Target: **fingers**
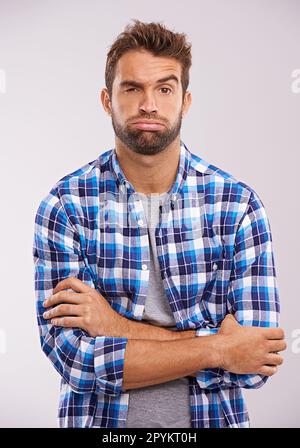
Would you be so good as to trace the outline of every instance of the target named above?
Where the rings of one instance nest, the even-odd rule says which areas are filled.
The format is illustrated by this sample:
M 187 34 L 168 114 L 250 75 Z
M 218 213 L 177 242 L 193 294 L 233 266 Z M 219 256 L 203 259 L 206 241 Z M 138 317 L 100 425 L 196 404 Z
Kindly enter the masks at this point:
M 271 376 L 275 374 L 278 370 L 278 366 L 282 364 L 283 362 L 283 357 L 276 353 L 269 353 L 266 357 L 266 365 L 262 366 L 258 373 L 267 376 Z
M 80 305 L 76 305 L 64 304 L 63 305 L 59 305 L 43 313 L 43 317 L 46 319 L 51 319 L 60 316 L 81 316 L 82 314 L 82 308 Z
M 81 318 L 77 317 L 73 317 L 67 316 L 69 317 L 62 317 L 51 320 L 51 324 L 55 326 L 58 326 L 68 328 L 74 327 L 81 328 Z
M 66 302 L 76 304 L 80 303 L 82 299 L 81 294 L 75 293 L 72 291 L 68 291 L 62 290 L 47 298 L 47 299 L 43 304 L 44 307 L 47 307 L 55 305 Z
M 70 288 L 77 292 L 85 293 L 86 292 L 90 291 L 91 287 L 75 277 L 69 277 L 59 282 L 56 286 L 53 291 L 53 293 L 55 293 L 62 290 Z
M 270 340 L 269 342 L 268 340 L 269 352 L 277 352 L 281 351 L 286 350 L 287 346 L 286 342 L 283 340 Z
M 262 329 L 264 332 L 267 339 L 274 340 L 278 339 L 283 339 L 286 337 L 282 328 L 262 328 Z
M 265 376 L 271 376 L 275 374 L 277 372 L 278 368 L 277 366 L 270 366 L 264 365 L 259 371 L 258 373 Z
M 281 365 L 283 362 L 283 357 L 277 354 L 276 354 L 271 353 L 267 355 L 266 360 L 266 364 L 274 366 Z

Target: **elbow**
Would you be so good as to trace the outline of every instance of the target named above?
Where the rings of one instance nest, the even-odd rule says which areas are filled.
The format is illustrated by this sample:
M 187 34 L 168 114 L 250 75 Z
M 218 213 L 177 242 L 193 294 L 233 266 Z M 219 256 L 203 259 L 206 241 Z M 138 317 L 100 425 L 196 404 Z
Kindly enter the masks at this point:
M 62 355 L 62 352 L 59 357 L 58 357 L 56 352 L 50 346 L 45 343 L 41 343 L 41 347 L 44 353 L 59 374 L 64 380 L 68 385 L 73 392 L 80 394 L 90 393 L 95 392 L 96 388 L 96 380 L 93 372 L 84 372 L 84 374 L 73 366 L 68 366 L 68 357 Z

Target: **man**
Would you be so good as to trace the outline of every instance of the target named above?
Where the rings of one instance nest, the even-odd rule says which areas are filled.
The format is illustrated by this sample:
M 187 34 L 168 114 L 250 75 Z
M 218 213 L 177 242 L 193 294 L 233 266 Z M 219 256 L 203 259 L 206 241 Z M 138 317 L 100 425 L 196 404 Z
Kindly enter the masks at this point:
M 59 407 L 59 425 L 65 427 L 249 427 L 249 417 L 240 388 L 260 388 L 284 360 L 278 353 L 286 348 L 282 329 L 278 328 L 279 306 L 270 228 L 263 204 L 253 189 L 192 153 L 180 139 L 181 122 L 191 103 L 191 94 L 188 90 L 191 49 L 183 34 L 174 33 L 158 23 L 145 24 L 137 20 L 115 40 L 108 54 L 106 69 L 106 86 L 101 93 L 102 106 L 111 117 L 115 136 L 115 147 L 59 181 L 42 201 L 36 214 L 34 248 L 37 313 L 42 349 L 61 376 L 61 393 Z

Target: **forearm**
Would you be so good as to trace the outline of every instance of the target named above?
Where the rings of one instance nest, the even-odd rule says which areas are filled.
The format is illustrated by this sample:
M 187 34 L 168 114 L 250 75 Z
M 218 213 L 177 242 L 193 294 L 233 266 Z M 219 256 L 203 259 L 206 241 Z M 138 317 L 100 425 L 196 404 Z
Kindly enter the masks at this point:
M 213 335 L 200 338 L 193 337 L 185 340 L 181 339 L 169 341 L 145 340 L 128 340 L 125 352 L 123 384 L 122 389 L 124 390 L 144 387 L 171 381 L 191 374 L 198 370 L 217 367 L 219 362 L 218 355 L 219 335 Z
M 131 319 L 124 318 L 125 320 L 123 321 L 124 325 L 119 329 L 118 337 L 125 337 L 129 339 L 141 340 L 172 341 L 182 339 L 192 338 L 196 337 L 196 330 L 187 330 L 183 331 L 173 330 L 169 330 L 166 328 L 144 323 L 139 321 L 129 320 Z

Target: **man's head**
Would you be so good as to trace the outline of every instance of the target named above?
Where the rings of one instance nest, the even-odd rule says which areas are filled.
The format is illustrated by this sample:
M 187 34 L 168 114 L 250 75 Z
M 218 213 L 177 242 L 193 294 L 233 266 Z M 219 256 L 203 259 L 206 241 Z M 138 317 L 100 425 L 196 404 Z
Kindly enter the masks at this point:
M 106 88 L 101 91 L 101 98 L 104 108 L 112 116 L 112 124 L 117 138 L 134 152 L 146 155 L 152 155 L 162 151 L 176 139 L 180 132 L 182 118 L 189 108 L 191 101 L 191 93 L 186 91 L 189 83 L 189 71 L 191 64 L 191 45 L 187 43 L 185 35 L 172 32 L 159 23 L 145 23 L 135 20 L 135 24 L 131 26 L 127 25 L 124 32 L 120 34 L 108 52 L 105 75 Z M 148 121 L 149 123 L 159 122 L 160 126 L 135 125 L 135 121 Z

